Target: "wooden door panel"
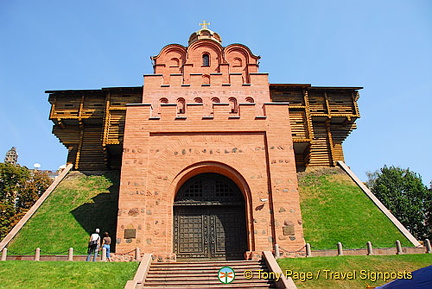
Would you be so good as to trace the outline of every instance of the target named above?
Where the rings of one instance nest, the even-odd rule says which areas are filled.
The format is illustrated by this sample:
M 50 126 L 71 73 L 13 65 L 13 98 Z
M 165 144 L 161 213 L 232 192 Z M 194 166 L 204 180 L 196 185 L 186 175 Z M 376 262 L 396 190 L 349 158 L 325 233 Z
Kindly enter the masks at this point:
M 210 251 L 213 257 L 242 257 L 244 253 L 247 249 L 245 239 L 246 239 L 245 218 L 242 208 L 234 207 L 222 207 L 220 208 L 214 208 L 211 216 L 214 220 L 214 227 L 210 235 L 214 238 L 211 243 L 213 246 Z
M 208 239 L 209 241 L 208 232 L 208 215 L 199 208 L 194 208 L 193 212 L 188 212 L 183 208 L 176 208 L 177 213 L 175 216 L 175 226 L 174 230 L 175 236 L 175 250 L 179 258 L 208 258 L 209 256 Z
M 226 177 L 216 174 L 205 173 L 194 177 L 187 181 L 180 189 L 174 201 L 174 251 L 179 259 L 200 258 L 211 258 L 215 259 L 238 258 L 242 258 L 244 253 L 247 249 L 246 242 L 246 227 L 244 201 L 243 196 L 236 184 Z

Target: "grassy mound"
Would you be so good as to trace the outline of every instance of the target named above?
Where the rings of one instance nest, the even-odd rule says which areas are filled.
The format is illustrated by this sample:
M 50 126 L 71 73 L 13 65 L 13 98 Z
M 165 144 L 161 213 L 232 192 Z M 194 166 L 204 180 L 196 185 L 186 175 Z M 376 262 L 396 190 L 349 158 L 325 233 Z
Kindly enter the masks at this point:
M 96 228 L 100 228 L 101 232 L 108 231 L 112 237 L 116 235 L 116 226 L 118 202 L 118 191 L 119 179 L 118 172 L 109 172 L 103 175 L 88 175 L 78 172 L 71 172 L 60 184 L 14 239 L 8 247 L 11 254 L 20 254 L 25 255 L 34 254 L 35 248 L 41 248 L 41 254 L 65 254 L 70 247 L 74 248 L 76 254 L 86 254 L 89 236 Z
M 337 242 L 341 242 L 346 249 L 356 249 L 366 247 L 367 241 L 371 241 L 374 247 L 386 248 L 395 246 L 395 241 L 400 240 L 403 246 L 413 246 L 396 227 L 374 204 L 351 179 L 340 168 L 327 168 L 305 173 L 299 173 L 299 185 L 305 242 L 311 243 L 312 249 L 336 249 Z
M 41 248 L 41 254 L 66 254 L 68 248 L 73 247 L 77 254 L 85 254 L 89 236 L 97 226 L 102 232 L 108 231 L 111 236 L 116 236 L 116 229 L 119 177 L 117 172 L 112 172 L 102 175 L 87 175 L 77 172 L 72 172 L 61 183 L 11 243 L 8 248 L 11 254 L 24 254 L 32 255 L 37 247 Z M 403 246 L 413 246 L 342 170 L 335 168 L 304 173 L 299 173 L 299 185 L 305 240 L 312 245 L 312 249 L 336 249 L 336 242 L 341 242 L 346 249 L 364 248 L 367 241 L 371 241 L 374 247 L 393 247 L 396 240 L 400 240 Z
M 374 287 L 382 285 L 391 281 L 387 279 L 396 273 L 402 277 L 404 273 L 407 278 L 409 272 L 428 266 L 432 263 L 432 254 L 420 254 L 418 255 L 402 255 L 380 256 L 344 256 L 332 257 L 292 258 L 279 259 L 278 262 L 283 272 L 286 270 L 291 270 L 290 274 L 298 288 L 314 288 L 312 289 L 327 288 L 337 289 L 344 288 L 348 289 L 357 288 L 367 288 L 367 285 Z M 346 276 L 344 280 L 342 273 Z
M 0 263 L 0 275 L 2 276 L 0 284 L 0 288 L 83 288 L 124 288 L 127 281 L 132 279 L 138 266 L 137 262 L 119 263 L 68 262 L 46 262 L 24 261 L 8 261 Z

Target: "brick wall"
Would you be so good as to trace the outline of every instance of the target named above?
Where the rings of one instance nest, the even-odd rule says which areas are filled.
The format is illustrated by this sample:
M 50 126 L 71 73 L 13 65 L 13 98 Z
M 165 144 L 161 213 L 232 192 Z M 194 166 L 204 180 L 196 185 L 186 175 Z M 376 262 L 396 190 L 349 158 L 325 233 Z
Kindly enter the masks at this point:
M 202 107 L 194 105 L 182 118 L 178 118 L 175 112 L 176 106 L 163 106 L 159 119 L 152 118 L 151 106 L 145 104 L 129 106 L 127 111 L 119 206 L 118 229 L 118 252 L 129 251 L 138 246 L 145 252 L 169 255 L 173 252 L 173 203 L 176 192 L 185 181 L 195 175 L 206 172 L 213 172 L 227 176 L 235 182 L 243 193 L 246 201 L 246 214 L 249 251 L 271 250 L 275 242 L 287 249 L 297 249 L 304 245 L 294 155 L 290 129 L 287 125 L 289 117 L 287 103 L 269 103 L 264 105 L 264 116 L 256 117 L 254 105 L 240 105 L 238 117 L 232 119 L 227 106 L 215 106 L 213 118 L 198 117 Z M 125 229 L 136 229 L 136 238 L 124 238 Z
M 248 258 L 255 258 L 265 250 L 272 250 L 275 243 L 286 249 L 297 250 L 304 245 L 294 154 L 287 103 L 271 103 L 267 73 L 258 73 L 258 58 L 245 46 L 237 43 L 223 48 L 218 41 L 205 39 L 193 42 L 187 48 L 180 45 L 169 45 L 163 48 L 158 56 L 153 57 L 155 74 L 144 75 L 143 103 L 128 105 L 126 116 L 119 203 L 117 251 L 126 252 L 138 247 L 145 253 L 153 253 L 163 260 L 176 259 L 173 255 L 173 204 L 176 193 L 184 182 L 196 175 L 203 173 L 218 173 L 233 180 L 242 192 L 245 200 L 245 213 L 247 232 Z M 202 58 L 205 53 L 209 56 L 209 65 L 203 65 Z

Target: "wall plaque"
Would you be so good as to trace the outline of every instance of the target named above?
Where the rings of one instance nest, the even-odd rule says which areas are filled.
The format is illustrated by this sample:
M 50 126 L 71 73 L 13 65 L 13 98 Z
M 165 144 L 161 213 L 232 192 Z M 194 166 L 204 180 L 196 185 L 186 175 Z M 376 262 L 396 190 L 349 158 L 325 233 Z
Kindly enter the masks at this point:
M 124 237 L 125 239 L 129 239 L 136 238 L 136 229 L 125 229 L 124 232 Z

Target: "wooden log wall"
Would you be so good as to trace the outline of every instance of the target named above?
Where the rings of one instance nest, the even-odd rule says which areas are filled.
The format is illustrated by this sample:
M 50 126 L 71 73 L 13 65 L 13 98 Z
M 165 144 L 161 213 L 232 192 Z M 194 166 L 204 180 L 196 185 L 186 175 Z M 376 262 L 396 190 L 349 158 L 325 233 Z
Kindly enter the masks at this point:
M 344 156 L 342 147 L 342 143 L 347 137 L 356 127 L 355 120 L 360 117 L 358 109 L 357 101 L 359 97 L 358 91 L 362 87 L 313 87 L 307 84 L 271 84 L 270 89 L 272 101 L 279 102 L 289 102 L 290 116 L 290 121 L 296 159 L 297 169 L 299 171 L 303 170 L 310 166 L 335 166 L 338 161 L 344 161 Z
M 330 145 L 328 140 L 328 136 L 326 127 L 325 123 L 319 122 L 313 122 L 314 134 L 314 138 L 311 142 L 309 152 L 310 156 L 309 157 L 310 159 L 308 165 L 311 166 L 332 166 L 332 159 Z
M 88 126 L 86 125 L 81 128 L 80 143 L 76 157 L 75 165 L 77 169 L 86 170 L 107 170 L 107 164 L 106 147 L 102 146 L 102 141 L 103 127 L 99 125 L 100 126 Z
M 54 122 L 53 132 L 68 149 L 67 163 L 74 163 L 74 169 L 95 171 L 93 170 L 119 169 L 121 164 L 121 156 L 126 110 L 126 104 L 140 102 L 142 98 L 142 87 L 127 87 L 125 88 L 106 88 L 99 90 L 86 90 L 46 91 L 50 93 L 49 101 L 52 105 L 50 115 L 50 119 Z
M 303 139 L 305 140 L 310 139 L 308 129 L 308 124 L 306 120 L 307 116 L 304 108 L 301 109 L 297 108 L 290 109 L 290 122 L 292 134 L 292 136 L 296 138 L 297 139 Z
M 105 142 L 107 144 L 121 144 L 123 141 L 126 109 L 122 110 L 110 110 L 108 114 L 108 118 L 106 131 Z

